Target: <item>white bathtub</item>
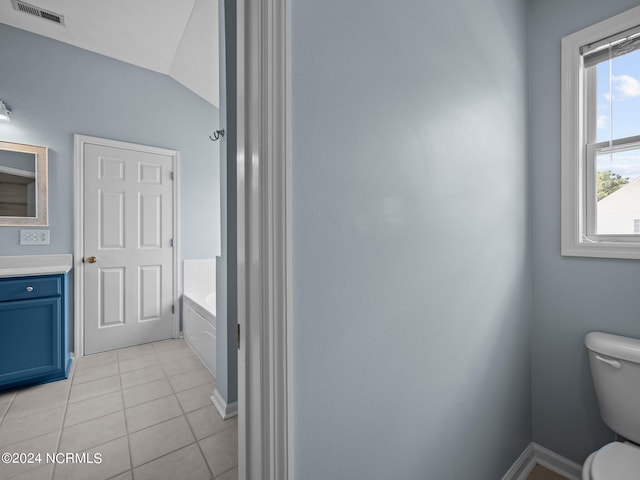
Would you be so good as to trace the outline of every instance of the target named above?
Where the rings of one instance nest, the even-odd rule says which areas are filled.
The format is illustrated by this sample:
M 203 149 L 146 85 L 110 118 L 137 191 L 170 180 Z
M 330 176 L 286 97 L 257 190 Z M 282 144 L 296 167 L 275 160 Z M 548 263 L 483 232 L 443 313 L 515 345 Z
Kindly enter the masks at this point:
M 195 292 L 185 292 L 184 297 L 185 303 L 188 304 L 201 315 L 205 317 L 209 316 L 213 316 L 213 324 L 215 327 L 216 303 L 216 296 L 215 292 L 209 292 L 197 291 Z
M 216 376 L 216 305 L 215 282 L 207 281 L 210 260 L 184 260 L 184 279 L 185 277 L 183 300 L 183 335 L 186 342 L 214 377 Z M 215 278 L 215 262 L 212 266 L 213 278 Z M 204 275 L 205 281 L 202 281 Z

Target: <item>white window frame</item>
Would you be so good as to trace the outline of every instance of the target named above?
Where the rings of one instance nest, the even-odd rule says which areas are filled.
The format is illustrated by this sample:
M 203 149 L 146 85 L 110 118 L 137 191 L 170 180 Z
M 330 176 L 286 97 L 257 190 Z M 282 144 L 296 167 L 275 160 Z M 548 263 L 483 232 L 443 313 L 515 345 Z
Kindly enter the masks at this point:
M 586 110 L 587 87 L 584 80 L 584 68 L 580 48 L 640 25 L 640 6 L 627 11 L 572 34 L 562 39 L 561 75 L 562 80 L 561 95 L 561 255 L 566 256 L 601 257 L 606 258 L 640 259 L 640 235 L 595 235 L 595 157 L 599 151 L 614 151 L 627 149 L 630 144 L 627 140 L 634 141 L 640 138 L 624 139 L 610 146 L 608 141 L 602 144 L 593 144 L 587 149 L 587 138 L 585 123 L 588 117 Z

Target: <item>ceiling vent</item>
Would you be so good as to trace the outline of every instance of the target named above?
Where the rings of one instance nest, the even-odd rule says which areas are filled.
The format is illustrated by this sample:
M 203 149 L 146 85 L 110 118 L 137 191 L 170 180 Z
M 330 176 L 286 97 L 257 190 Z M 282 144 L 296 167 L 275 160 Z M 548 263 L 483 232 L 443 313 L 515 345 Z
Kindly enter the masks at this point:
M 27 3 L 20 0 L 12 0 L 12 4 L 15 10 L 39 17 L 52 22 L 62 25 L 64 25 L 64 17 L 58 14 Z

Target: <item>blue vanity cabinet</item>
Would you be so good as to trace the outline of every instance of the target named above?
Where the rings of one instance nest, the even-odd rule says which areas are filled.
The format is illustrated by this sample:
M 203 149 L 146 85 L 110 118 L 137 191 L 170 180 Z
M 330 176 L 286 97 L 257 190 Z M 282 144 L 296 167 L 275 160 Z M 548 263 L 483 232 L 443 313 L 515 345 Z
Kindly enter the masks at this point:
M 0 278 L 0 391 L 37 383 L 43 383 L 67 378 L 71 365 L 69 342 L 69 273 L 63 274 Z

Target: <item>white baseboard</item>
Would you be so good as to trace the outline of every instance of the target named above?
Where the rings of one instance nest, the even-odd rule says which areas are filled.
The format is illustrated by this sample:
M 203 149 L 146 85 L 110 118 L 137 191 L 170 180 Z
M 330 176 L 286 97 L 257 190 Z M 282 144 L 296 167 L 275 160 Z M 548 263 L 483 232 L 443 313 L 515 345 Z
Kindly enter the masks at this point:
M 582 480 L 582 466 L 550 450 L 535 443 L 532 443 L 536 461 L 539 464 L 571 480 Z
M 535 454 L 534 452 L 533 443 L 530 443 L 503 477 L 502 480 L 526 480 L 536 464 Z
M 501 480 L 526 480 L 533 468 L 538 464 L 570 480 L 582 480 L 582 466 L 544 447 L 532 442 L 525 449 L 505 475 Z
M 221 417 L 225 420 L 234 416 L 238 416 L 238 403 L 234 402 L 228 405 L 216 388 L 215 388 L 212 396 L 210 397 L 212 402 L 216 408 Z

